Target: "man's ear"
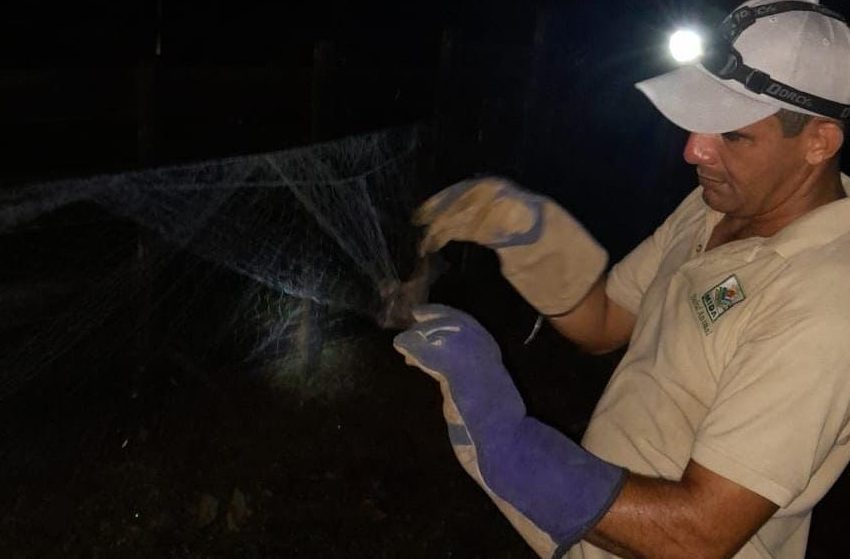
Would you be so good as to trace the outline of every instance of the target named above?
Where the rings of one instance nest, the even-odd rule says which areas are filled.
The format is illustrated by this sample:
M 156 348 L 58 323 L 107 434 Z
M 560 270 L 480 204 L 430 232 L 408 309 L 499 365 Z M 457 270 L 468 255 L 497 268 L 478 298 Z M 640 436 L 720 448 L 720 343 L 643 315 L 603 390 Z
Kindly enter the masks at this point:
M 844 133 L 840 125 L 834 121 L 823 119 L 815 119 L 808 124 L 806 132 L 808 137 L 806 157 L 806 161 L 812 165 L 817 165 L 833 158 L 839 151 L 843 145 L 844 137 Z

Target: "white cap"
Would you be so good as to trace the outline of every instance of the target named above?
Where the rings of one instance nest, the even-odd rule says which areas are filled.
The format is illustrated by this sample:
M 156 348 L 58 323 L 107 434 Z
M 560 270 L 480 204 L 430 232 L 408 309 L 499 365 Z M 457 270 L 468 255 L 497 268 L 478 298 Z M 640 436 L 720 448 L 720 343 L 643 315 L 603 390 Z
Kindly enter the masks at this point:
M 754 23 L 742 31 L 732 44 L 748 67 L 768 73 L 772 79 L 804 92 L 835 102 L 850 105 L 850 28 L 839 20 L 817 12 L 794 10 L 756 19 Z M 814 115 L 819 114 L 767 95 L 753 92 L 737 81 L 720 79 L 699 64 L 692 64 L 635 84 L 637 88 L 645 94 L 661 113 L 675 124 L 691 132 L 720 133 L 742 128 L 784 109 Z M 737 8 L 773 4 L 777 0 L 750 0 Z M 816 5 L 818 0 L 803 0 Z

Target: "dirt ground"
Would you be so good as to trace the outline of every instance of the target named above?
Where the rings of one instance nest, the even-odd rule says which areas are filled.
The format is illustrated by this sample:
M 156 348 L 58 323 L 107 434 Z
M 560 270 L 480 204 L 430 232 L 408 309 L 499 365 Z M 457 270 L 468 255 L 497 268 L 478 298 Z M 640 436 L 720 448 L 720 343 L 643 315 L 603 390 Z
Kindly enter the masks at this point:
M 530 554 L 454 462 L 442 422 L 436 388 L 430 380 L 408 369 L 389 351 L 390 337 L 380 333 L 346 342 L 349 361 L 344 372 L 324 367 L 314 372 L 313 387 L 307 379 L 288 379 L 284 387 L 274 386 L 268 377 L 252 378 L 234 371 L 217 371 L 201 377 L 178 366 L 156 372 L 157 381 L 130 395 L 116 378 L 52 404 L 47 409 L 20 407 L 18 419 L 5 418 L 15 437 L 4 444 L 4 482 L 0 491 L 0 556 L 10 558 L 53 557 L 257 557 L 322 557 L 343 554 L 355 557 L 522 557 Z M 296 386 L 311 396 L 296 394 Z
M 45 386 L 31 388 L 2 406 L 2 450 L 0 456 L 0 558 L 264 558 L 297 557 L 530 558 L 534 555 L 454 461 L 444 429 L 437 386 L 426 376 L 407 367 L 391 347 L 392 333 L 366 327 L 355 335 L 327 342 L 319 368 L 308 373 L 280 366 L 273 375 L 230 368 L 201 367 L 174 354 L 142 372 L 112 369 L 60 393 Z M 524 323 L 532 316 L 518 311 L 507 325 L 498 305 L 486 305 L 472 291 L 455 290 L 448 304 L 479 299 L 481 321 L 494 332 L 532 413 L 577 438 L 618 356 L 592 357 L 579 354 L 546 329 L 530 346 L 522 346 Z M 848 521 L 846 506 L 850 483 L 844 478 L 815 515 L 809 559 L 848 557 L 842 532 Z

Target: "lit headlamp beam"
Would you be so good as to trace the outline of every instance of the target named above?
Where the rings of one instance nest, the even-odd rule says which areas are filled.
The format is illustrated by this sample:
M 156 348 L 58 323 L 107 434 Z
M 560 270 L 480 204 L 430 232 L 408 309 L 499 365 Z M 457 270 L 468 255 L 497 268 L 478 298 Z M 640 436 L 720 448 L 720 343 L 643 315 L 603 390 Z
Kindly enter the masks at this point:
M 684 63 L 693 62 L 702 56 L 703 52 L 703 40 L 699 33 L 690 29 L 681 29 L 676 31 L 670 36 L 669 45 L 670 52 L 672 56 L 677 62 Z

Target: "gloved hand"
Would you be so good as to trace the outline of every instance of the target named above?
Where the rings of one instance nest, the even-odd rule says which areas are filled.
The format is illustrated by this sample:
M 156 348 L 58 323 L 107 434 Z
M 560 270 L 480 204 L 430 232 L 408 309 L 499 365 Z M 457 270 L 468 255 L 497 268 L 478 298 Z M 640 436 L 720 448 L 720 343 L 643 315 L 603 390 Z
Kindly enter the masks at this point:
M 473 242 L 495 249 L 501 263 L 502 273 L 528 302 L 544 315 L 558 315 L 572 310 L 589 291 L 606 267 L 608 254 L 573 217 L 550 199 L 524 190 L 508 180 L 491 177 L 464 181 L 447 188 L 428 199 L 414 214 L 413 223 L 427 227 L 419 249 L 421 253 L 435 252 L 452 240 Z
M 414 365 L 439 381 L 444 399 L 444 413 L 455 453 L 465 469 L 487 492 L 518 531 L 540 556 L 560 557 L 602 517 L 617 496 L 625 478 L 625 471 L 588 453 L 559 432 L 527 416 L 523 402 L 502 362 L 498 345 L 488 332 L 469 315 L 443 305 L 426 305 L 414 309 L 415 326 L 395 337 L 394 346 L 405 357 L 408 364 Z

